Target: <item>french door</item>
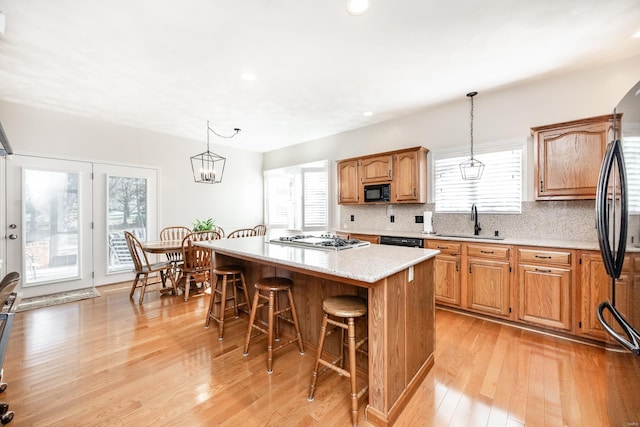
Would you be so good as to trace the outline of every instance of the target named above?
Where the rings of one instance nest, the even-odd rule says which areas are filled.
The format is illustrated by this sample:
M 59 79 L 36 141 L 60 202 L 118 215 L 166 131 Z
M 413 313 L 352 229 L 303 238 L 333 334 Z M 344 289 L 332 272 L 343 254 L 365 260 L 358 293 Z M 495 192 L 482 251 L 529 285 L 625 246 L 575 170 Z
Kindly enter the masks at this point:
M 61 160 L 15 155 L 5 163 L 7 183 L 6 188 L 6 271 L 19 271 L 23 277 L 21 282 L 23 298 L 92 287 L 92 185 L 91 180 L 92 164 L 88 162 Z
M 133 279 L 131 262 L 123 237 L 123 230 L 130 230 L 142 240 L 157 239 L 157 169 L 18 155 L 5 162 L 6 184 L 6 265 L 2 272 L 21 271 L 23 298 L 68 291 Z

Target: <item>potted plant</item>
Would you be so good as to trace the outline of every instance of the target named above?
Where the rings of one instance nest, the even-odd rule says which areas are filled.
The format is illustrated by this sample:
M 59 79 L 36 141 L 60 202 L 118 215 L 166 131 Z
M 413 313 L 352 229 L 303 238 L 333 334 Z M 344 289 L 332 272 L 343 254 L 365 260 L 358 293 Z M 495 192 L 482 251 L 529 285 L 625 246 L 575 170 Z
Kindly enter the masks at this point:
M 201 231 L 209 231 L 213 229 L 216 221 L 211 218 L 207 218 L 209 219 L 203 220 L 196 219 L 196 220 L 193 225 L 193 230 L 194 232 Z

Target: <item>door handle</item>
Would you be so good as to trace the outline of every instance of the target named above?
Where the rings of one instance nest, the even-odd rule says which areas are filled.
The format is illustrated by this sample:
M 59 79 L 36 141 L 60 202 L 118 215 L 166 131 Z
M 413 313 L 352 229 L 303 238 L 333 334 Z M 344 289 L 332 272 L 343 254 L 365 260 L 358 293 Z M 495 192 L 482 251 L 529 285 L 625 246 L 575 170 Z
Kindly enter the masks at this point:
M 10 240 L 15 240 L 19 237 L 15 234 L 10 234 L 9 237 Z

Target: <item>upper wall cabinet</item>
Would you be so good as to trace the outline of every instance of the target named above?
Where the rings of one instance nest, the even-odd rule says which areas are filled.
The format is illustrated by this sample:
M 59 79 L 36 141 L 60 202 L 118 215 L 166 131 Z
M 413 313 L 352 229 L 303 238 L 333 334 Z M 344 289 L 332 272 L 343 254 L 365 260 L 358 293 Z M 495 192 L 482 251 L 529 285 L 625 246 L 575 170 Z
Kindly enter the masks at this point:
M 382 155 L 375 157 L 366 157 L 361 160 L 361 174 L 363 183 L 390 182 L 393 177 L 393 159 L 392 155 Z
M 357 204 L 359 201 L 359 178 L 358 173 L 359 169 L 358 160 L 345 160 L 337 163 L 338 185 L 337 184 L 338 194 L 338 204 Z
M 394 182 L 394 189 L 391 190 L 394 194 L 396 203 L 426 203 L 426 149 L 423 150 L 415 150 L 397 153 L 394 156 L 395 173 Z
M 373 183 L 391 183 L 391 198 L 390 203 L 426 203 L 427 171 L 427 149 L 423 147 L 415 147 L 407 149 L 342 160 L 337 162 L 338 180 L 338 204 L 364 204 L 364 186 Z
M 608 142 L 613 138 L 614 120 L 613 114 L 545 126 L 531 128 L 534 141 L 534 176 L 536 189 L 535 200 L 541 200 L 595 199 L 597 183 L 600 166 Z

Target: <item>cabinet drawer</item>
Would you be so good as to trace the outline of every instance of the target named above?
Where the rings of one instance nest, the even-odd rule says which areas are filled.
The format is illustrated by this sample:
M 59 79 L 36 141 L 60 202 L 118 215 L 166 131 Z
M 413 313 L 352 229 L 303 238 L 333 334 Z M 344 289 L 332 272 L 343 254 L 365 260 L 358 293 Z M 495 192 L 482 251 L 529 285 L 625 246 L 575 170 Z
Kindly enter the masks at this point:
M 509 247 L 495 246 L 484 245 L 468 244 L 467 247 L 467 255 L 470 257 L 476 257 L 498 259 L 509 259 Z
M 448 254 L 457 255 L 461 253 L 461 243 L 455 243 L 447 241 L 432 241 L 430 240 L 426 242 L 429 249 L 435 249 L 439 250 L 444 254 Z
M 518 257 L 520 262 L 531 262 L 547 264 L 554 264 L 571 265 L 571 252 L 556 251 L 525 249 L 518 249 Z

